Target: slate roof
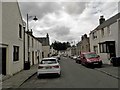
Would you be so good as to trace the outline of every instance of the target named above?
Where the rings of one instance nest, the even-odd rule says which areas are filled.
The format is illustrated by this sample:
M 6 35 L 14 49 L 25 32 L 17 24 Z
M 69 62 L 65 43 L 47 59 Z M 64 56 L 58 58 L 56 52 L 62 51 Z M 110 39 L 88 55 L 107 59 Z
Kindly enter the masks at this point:
M 92 31 L 91 30 L 90 34 L 95 31 L 98 30 L 99 30 L 114 23 L 117 22 L 117 19 L 120 18 L 120 13 L 117 14 L 109 19 L 105 21 L 97 27 Z
M 36 37 L 36 39 L 42 43 L 42 46 L 48 46 L 49 44 L 49 38 L 45 37 Z

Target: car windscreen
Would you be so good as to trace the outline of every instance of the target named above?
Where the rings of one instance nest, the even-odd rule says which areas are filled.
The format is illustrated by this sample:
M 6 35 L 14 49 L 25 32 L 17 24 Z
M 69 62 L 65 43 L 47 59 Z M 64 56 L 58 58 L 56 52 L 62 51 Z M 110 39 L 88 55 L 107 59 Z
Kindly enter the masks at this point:
M 91 54 L 85 54 L 85 57 L 88 58 L 97 58 L 98 56 L 98 55 L 94 53 L 89 53 Z
M 56 59 L 46 59 L 44 60 L 43 60 L 39 63 L 42 64 L 53 64 L 57 63 Z

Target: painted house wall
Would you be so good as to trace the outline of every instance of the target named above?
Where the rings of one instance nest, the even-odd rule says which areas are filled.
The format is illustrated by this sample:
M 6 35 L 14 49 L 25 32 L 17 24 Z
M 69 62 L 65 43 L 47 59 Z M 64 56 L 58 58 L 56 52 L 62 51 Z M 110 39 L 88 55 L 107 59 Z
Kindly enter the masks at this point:
M 118 41 L 119 40 L 118 37 L 118 22 L 116 22 L 110 25 L 109 26 L 110 32 L 112 33 L 108 34 L 108 26 L 104 27 L 104 35 L 102 38 L 101 31 L 102 30 L 98 30 L 94 31 L 97 33 L 97 38 L 95 39 L 93 39 L 93 36 L 91 32 L 90 37 L 90 50 L 93 51 L 94 51 L 93 45 L 94 46 L 98 46 L 98 53 L 101 57 L 103 60 L 108 59 L 109 59 L 109 54 L 105 53 L 100 53 L 99 44 L 98 43 L 106 41 L 115 41 L 116 52 L 116 56 L 120 56 L 118 55 L 119 49 L 119 45 L 120 45 Z
M 2 5 L 2 47 L 6 47 L 7 49 L 7 57 L 6 66 L 7 66 L 6 68 L 7 74 L 12 75 L 18 72 L 23 69 L 23 30 L 22 33 L 22 39 L 19 38 L 19 24 L 21 24 L 23 26 L 21 15 L 19 10 L 18 3 L 16 2 L 3 2 Z M 17 61 L 13 61 L 13 48 L 14 44 L 15 46 L 19 46 L 19 60 Z
M 118 19 L 118 43 L 117 56 L 119 56 L 120 58 L 120 19 Z
M 47 56 L 50 55 L 50 46 L 42 46 L 42 49 L 44 53 L 44 58 L 45 58 L 49 57 Z
M 29 45 L 30 59 L 30 65 L 33 66 L 31 65 L 39 63 L 38 62 L 38 58 L 37 58 L 39 55 L 39 62 L 42 58 L 42 45 L 38 40 L 33 37 L 34 36 L 29 35 Z M 28 39 L 28 35 L 29 34 L 25 33 L 25 61 L 28 61 L 28 41 L 27 43 Z M 32 54 L 34 54 L 34 58 L 33 60 Z M 33 62 L 34 59 L 34 63 Z M 33 52 L 35 53 L 32 53 Z
M 0 43 L 2 43 L 2 2 L 0 2 Z

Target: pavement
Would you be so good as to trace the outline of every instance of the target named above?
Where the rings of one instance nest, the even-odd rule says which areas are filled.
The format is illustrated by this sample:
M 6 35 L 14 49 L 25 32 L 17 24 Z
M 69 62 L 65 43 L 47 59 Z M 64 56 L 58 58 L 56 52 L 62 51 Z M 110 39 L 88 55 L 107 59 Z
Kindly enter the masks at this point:
M 20 86 L 34 75 L 37 73 L 37 68 L 38 64 L 37 64 L 33 66 L 30 66 L 32 67 L 28 70 L 23 70 L 16 74 L 15 75 L 3 80 L 2 83 L 2 88 L 16 88 L 20 87 Z
M 37 73 L 37 68 L 38 64 L 33 66 L 29 69 L 31 70 L 23 70 L 20 72 L 11 77 L 7 76 L 9 77 L 3 79 L 2 82 L 2 88 L 18 88 L 19 87 L 29 79 Z M 111 76 L 115 78 L 120 79 L 119 74 L 118 76 L 119 72 L 118 74 L 118 68 L 120 67 L 114 67 L 108 62 L 110 61 L 104 61 L 106 62 L 102 62 L 104 63 L 102 68 L 97 68 L 95 69 L 101 72 Z

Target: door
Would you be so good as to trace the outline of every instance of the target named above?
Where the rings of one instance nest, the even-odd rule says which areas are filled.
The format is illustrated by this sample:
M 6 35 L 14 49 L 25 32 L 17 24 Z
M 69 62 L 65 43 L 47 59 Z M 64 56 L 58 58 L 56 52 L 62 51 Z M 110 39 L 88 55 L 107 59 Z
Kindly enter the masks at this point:
M 32 63 L 34 66 L 34 51 L 32 51 Z
M 0 57 L 0 66 L 2 66 L 2 67 L 0 67 L 0 74 L 2 73 L 3 75 L 6 75 L 6 48 L 0 48 L 0 55 L 1 57 Z M 2 64 L 2 65 L 1 65 Z M 2 68 L 2 69 L 1 69 Z
M 116 57 L 116 53 L 115 46 L 115 42 L 112 42 L 108 44 L 110 55 L 110 59 L 112 57 Z

